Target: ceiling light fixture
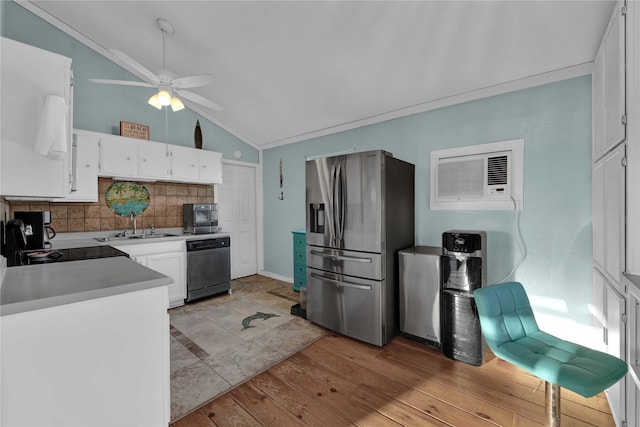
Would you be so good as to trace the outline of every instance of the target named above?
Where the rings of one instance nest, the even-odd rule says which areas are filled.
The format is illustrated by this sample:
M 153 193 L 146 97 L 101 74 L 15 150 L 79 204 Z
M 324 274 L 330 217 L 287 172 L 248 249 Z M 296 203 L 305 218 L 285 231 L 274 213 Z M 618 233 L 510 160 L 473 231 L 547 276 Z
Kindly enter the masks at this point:
M 184 105 L 181 100 L 173 95 L 173 90 L 168 86 L 162 84 L 158 86 L 158 92 L 149 98 L 147 103 L 160 110 L 164 106 L 170 106 L 174 112 L 184 109 Z M 170 23 L 163 19 L 158 19 L 156 22 L 163 35 L 163 70 L 165 70 L 165 35 L 174 33 L 174 28 Z

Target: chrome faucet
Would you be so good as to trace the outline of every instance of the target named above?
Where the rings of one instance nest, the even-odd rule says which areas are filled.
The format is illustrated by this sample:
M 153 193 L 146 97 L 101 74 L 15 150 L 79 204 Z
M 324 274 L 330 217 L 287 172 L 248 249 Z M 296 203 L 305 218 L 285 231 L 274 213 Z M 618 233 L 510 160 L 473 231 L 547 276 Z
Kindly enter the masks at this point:
M 130 218 L 132 220 L 133 226 L 133 230 L 132 234 L 134 235 L 137 234 L 136 217 L 136 215 L 134 211 L 131 211 Z

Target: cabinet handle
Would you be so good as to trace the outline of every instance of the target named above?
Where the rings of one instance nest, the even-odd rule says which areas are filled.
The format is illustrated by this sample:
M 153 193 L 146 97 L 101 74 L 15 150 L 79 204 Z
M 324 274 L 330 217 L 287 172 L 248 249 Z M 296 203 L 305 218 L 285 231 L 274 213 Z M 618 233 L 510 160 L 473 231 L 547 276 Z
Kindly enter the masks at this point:
M 148 160 L 145 158 L 143 158 L 142 161 L 145 162 Z
M 192 164 L 189 166 L 194 167 L 195 167 L 195 164 Z
M 203 168 L 206 168 L 206 165 L 202 165 Z
M 128 156 L 127 155 L 126 160 L 130 160 L 130 156 Z
M 90 168 L 91 166 L 92 165 L 88 163 L 84 166 L 87 168 Z

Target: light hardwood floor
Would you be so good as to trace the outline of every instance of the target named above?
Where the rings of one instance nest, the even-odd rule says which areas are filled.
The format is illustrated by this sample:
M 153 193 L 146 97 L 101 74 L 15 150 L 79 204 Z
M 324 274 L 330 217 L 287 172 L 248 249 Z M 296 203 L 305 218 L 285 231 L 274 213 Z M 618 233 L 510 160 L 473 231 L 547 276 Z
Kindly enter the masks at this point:
M 544 384 L 534 393 L 540 382 L 537 378 L 489 354 L 481 367 L 470 366 L 447 358 L 438 351 L 399 337 L 381 349 L 335 334 L 329 334 L 280 363 L 174 423 L 171 427 L 276 426 L 399 426 L 544 426 Z M 562 393 L 562 426 L 615 426 L 604 394 L 586 399 L 563 388 Z

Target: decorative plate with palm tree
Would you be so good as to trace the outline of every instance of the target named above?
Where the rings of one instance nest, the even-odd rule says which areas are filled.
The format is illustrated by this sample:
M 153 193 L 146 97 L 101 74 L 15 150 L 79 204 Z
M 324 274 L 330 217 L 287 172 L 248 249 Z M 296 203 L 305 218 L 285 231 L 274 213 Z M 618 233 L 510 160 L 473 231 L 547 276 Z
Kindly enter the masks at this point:
M 105 194 L 106 203 L 109 209 L 121 216 L 130 216 L 133 212 L 137 215 L 145 211 L 149 205 L 150 197 L 149 192 L 145 186 L 135 182 L 121 182 L 115 181 L 107 190 Z

